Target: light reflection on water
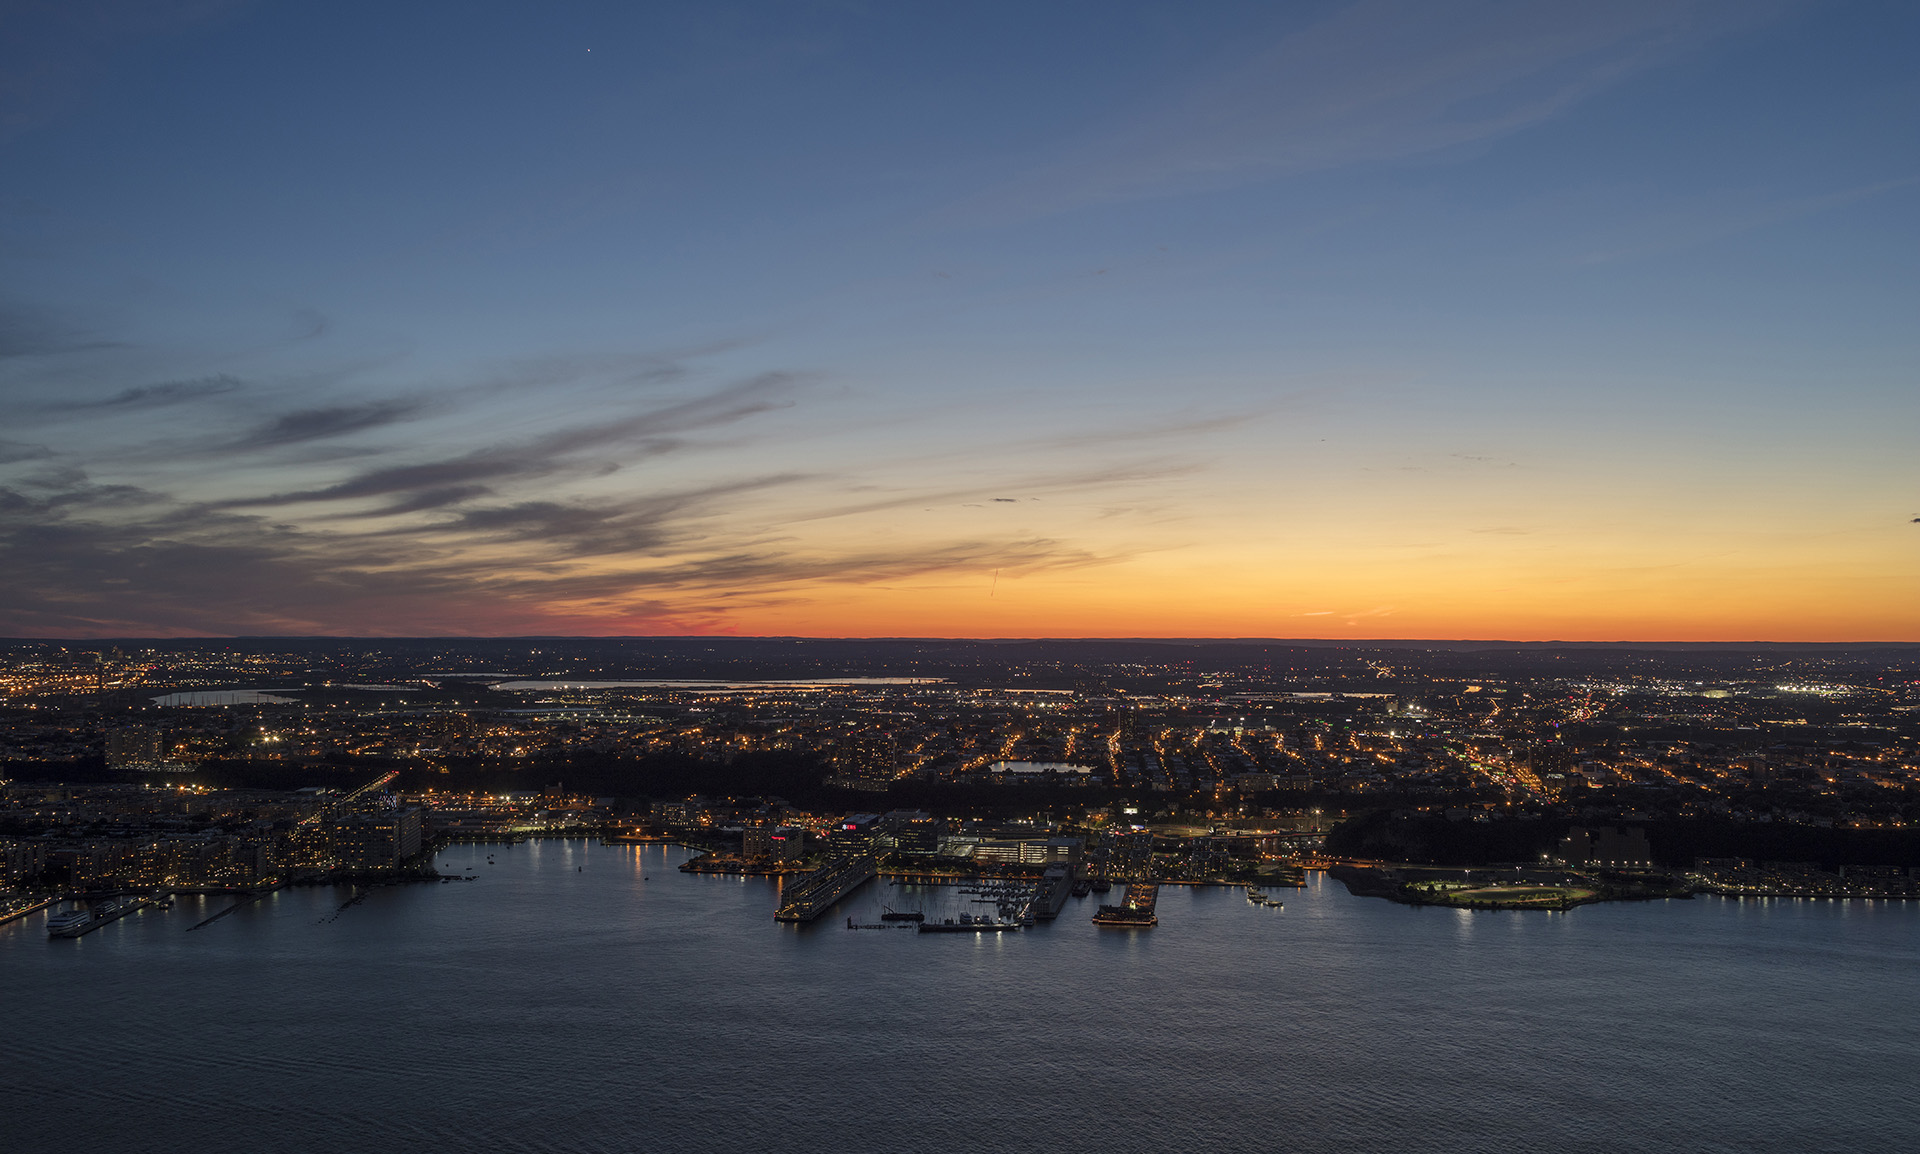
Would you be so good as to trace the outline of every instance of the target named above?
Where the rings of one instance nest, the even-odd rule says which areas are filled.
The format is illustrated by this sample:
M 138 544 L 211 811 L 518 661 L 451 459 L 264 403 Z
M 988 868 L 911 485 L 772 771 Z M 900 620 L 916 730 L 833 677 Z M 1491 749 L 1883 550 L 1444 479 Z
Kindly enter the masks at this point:
M 1920 950 L 1920 903 L 1704 901 L 1589 906 L 1559 915 L 1419 909 L 1354 897 L 1318 876 L 1279 911 L 1251 907 L 1237 891 L 1163 887 L 1157 930 L 1100 930 L 1087 923 L 1097 898 L 1071 901 L 1058 922 L 1007 935 L 845 931 L 845 919 L 877 924 L 881 907 L 963 910 L 952 890 L 867 886 L 810 927 L 776 925 L 774 882 L 679 873 L 680 849 L 553 842 L 452 848 L 442 864 L 479 881 L 383 888 L 341 913 L 346 890 L 286 890 L 191 934 L 183 932 L 227 900 L 187 898 L 68 943 L 45 940 L 43 914 L 0 928 L 0 982 L 9 1030 L 0 1058 L 0 1149 L 81 1145 L 97 1149 L 331 1151 L 404 1143 L 495 1150 L 771 1149 L 859 1151 L 1264 1149 L 1493 1151 L 1847 1150 L 1899 1148 L 1920 1126 L 1910 1090 L 1920 1045 L 1910 988 Z

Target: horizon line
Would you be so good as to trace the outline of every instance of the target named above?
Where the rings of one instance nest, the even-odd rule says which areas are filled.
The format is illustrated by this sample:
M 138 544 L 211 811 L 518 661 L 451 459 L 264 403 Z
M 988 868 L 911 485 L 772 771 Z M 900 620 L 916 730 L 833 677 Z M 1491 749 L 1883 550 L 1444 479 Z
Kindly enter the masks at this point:
M 311 634 L 184 634 L 167 636 L 117 635 L 73 636 L 0 636 L 0 644 L 96 644 L 114 642 L 293 641 L 540 642 L 656 642 L 660 641 L 833 643 L 837 642 L 986 644 L 1081 643 L 1191 645 L 1250 645 L 1254 644 L 1354 648 L 1431 645 L 1612 647 L 1757 647 L 1810 646 L 1834 648 L 1920 648 L 1920 640 L 1798 640 L 1735 639 L 1717 640 L 1447 638 L 1440 637 L 1364 638 L 1225 636 L 1156 636 L 1042 635 L 1020 636 L 697 634 Z

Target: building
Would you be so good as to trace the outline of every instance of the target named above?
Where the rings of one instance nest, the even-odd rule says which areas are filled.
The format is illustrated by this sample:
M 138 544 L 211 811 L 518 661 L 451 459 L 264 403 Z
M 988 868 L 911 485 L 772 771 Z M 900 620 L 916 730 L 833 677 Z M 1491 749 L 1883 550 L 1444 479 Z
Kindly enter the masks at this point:
M 689 826 L 699 824 L 706 815 L 710 803 L 706 797 L 694 795 L 682 800 L 652 802 L 650 809 L 651 817 L 660 824 L 670 826 Z
M 741 857 L 746 860 L 760 860 L 770 858 L 772 853 L 773 828 L 763 823 L 751 823 L 742 828 Z
M 897 746 L 893 734 L 885 732 L 870 732 L 843 737 L 835 743 L 830 760 L 834 772 L 828 779 L 828 783 L 840 788 L 874 791 L 884 790 L 897 776 Z
M 989 774 L 1018 782 L 1034 783 L 1051 782 L 1084 784 L 1093 771 L 1088 767 L 1058 762 L 1000 760 L 992 763 L 988 769 Z
M 1062 838 L 983 838 L 974 847 L 972 856 L 974 861 L 981 863 L 1032 866 L 1045 866 L 1059 864 L 1072 865 L 1079 860 L 1083 843 L 1081 838 L 1066 837 Z
M 11 886 L 39 876 L 45 868 L 47 860 L 47 842 L 40 840 L 22 840 L 0 839 L 0 884 Z
M 930 856 L 938 851 L 944 823 L 925 811 L 913 810 L 894 810 L 885 815 L 878 824 L 875 837 L 876 848 L 900 854 Z
M 769 831 L 768 852 L 770 859 L 776 862 L 790 862 L 799 860 L 804 854 L 805 832 L 803 828 L 792 826 L 778 826 Z
M 798 859 L 803 853 L 805 832 L 803 828 L 760 821 L 745 825 L 742 830 L 742 858 L 754 861 L 786 862 Z
M 868 813 L 848 814 L 831 829 L 830 848 L 834 854 L 864 854 L 875 848 L 874 840 L 881 818 L 877 815 Z
M 164 733 L 155 727 L 131 726 L 112 729 L 106 733 L 105 752 L 107 764 L 116 768 L 160 765 L 165 759 L 170 751 L 167 747 Z
M 333 818 L 329 829 L 330 857 L 335 867 L 352 870 L 375 870 L 395 868 L 421 852 L 422 812 L 419 807 L 406 807 L 372 813 L 341 814 Z

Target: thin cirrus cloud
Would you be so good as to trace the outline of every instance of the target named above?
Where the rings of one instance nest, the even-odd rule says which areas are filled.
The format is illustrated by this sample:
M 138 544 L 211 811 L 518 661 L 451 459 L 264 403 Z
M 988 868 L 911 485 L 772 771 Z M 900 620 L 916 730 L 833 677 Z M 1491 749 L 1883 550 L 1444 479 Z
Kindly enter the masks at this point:
M 116 347 L 114 343 L 100 339 L 69 323 L 49 310 L 12 302 L 0 302 L 0 362 L 47 357 Z
M 557 473 L 618 466 L 640 455 L 670 451 L 681 437 L 705 429 L 728 425 L 788 405 L 797 380 L 793 373 L 775 372 L 758 375 L 712 392 L 613 419 L 570 426 L 520 441 L 490 444 L 436 460 L 388 465 L 366 470 L 326 486 L 227 500 L 227 508 L 281 506 L 397 496 L 398 501 L 375 511 L 381 516 L 420 507 L 423 496 L 438 495 L 440 505 L 500 482 L 548 477 Z M 590 451 L 620 449 L 617 461 L 605 457 L 586 459 Z
M 190 403 L 238 391 L 245 387 L 241 381 L 229 375 L 221 374 L 192 380 L 169 381 L 151 385 L 129 387 L 101 401 L 79 403 L 69 407 L 95 407 L 107 409 L 155 408 Z
M 773 476 L 718 489 L 597 507 L 537 500 L 465 511 L 449 522 L 381 532 L 336 533 L 271 522 L 255 515 L 178 504 L 154 510 L 148 493 L 140 516 L 124 517 L 112 494 L 77 485 L 61 499 L 42 499 L 25 508 L 0 493 L 0 550 L 17 560 L 0 581 L 7 591 L 0 629 L 22 634 L 146 634 L 339 630 L 346 621 L 372 633 L 602 630 L 612 621 L 628 628 L 670 631 L 724 628 L 731 610 L 792 600 L 805 585 L 825 581 L 851 586 L 915 579 L 957 570 L 999 567 L 1026 572 L 1112 563 L 1116 558 L 1046 538 L 971 539 L 885 548 L 840 549 L 789 537 L 757 541 L 695 527 L 725 497 L 789 481 Z
M 273 448 L 335 438 L 369 431 L 415 417 L 419 411 L 419 405 L 408 401 L 387 400 L 351 405 L 342 405 L 300 410 L 277 416 L 225 445 L 230 450 L 247 451 Z
M 6 441 L 0 450 L 0 554 L 13 559 L 0 578 L 0 631 L 22 634 L 167 634 L 217 632 L 464 632 L 724 629 L 740 610 L 804 603 L 810 586 L 864 587 L 999 567 L 1011 574 L 1112 564 L 1123 555 L 1008 527 L 996 533 L 927 534 L 889 546 L 793 527 L 820 518 L 818 490 L 860 489 L 861 461 L 844 461 L 826 473 L 743 468 L 741 458 L 722 456 L 716 479 L 651 478 L 631 467 L 662 454 L 696 449 L 703 434 L 746 424 L 801 403 L 806 375 L 765 371 L 699 390 L 684 388 L 688 368 L 673 360 L 564 358 L 565 364 L 507 366 L 470 384 L 379 400 L 293 409 L 265 417 L 218 448 L 255 453 L 257 471 L 226 471 L 204 442 L 164 438 L 136 459 L 146 484 L 116 481 L 117 459 L 86 460 L 92 430 L 131 410 L 162 415 L 161 431 L 195 419 L 172 410 L 241 390 L 238 379 L 217 374 L 122 389 L 72 409 L 63 447 Z M 1016 479 L 1023 489 L 1060 492 L 1168 475 L 1165 464 L 1045 473 Z M 421 434 L 408 444 L 377 443 L 357 465 L 315 464 L 305 447 L 350 440 L 403 421 L 421 421 Z M 284 477 L 286 468 L 317 469 L 320 485 L 250 492 L 232 490 Z M 516 438 L 475 440 L 471 430 L 539 420 L 547 427 Z M 908 499 L 825 512 L 843 518 L 928 498 L 923 490 Z M 798 512 L 770 526 L 765 502 Z M 220 497 L 182 497 L 209 484 L 228 491 Z M 553 415 L 577 410 L 597 415 L 553 424 Z M 269 403 L 286 390 L 264 390 L 253 403 Z
M 1179 95 L 950 210 L 959 222 L 1044 215 L 1090 204 L 1216 190 L 1254 181 L 1373 162 L 1403 161 L 1481 144 L 1549 119 L 1574 103 L 1697 43 L 1770 19 L 1789 6 L 1783 2 L 1730 3 L 1725 0 L 1632 0 L 1603 4 L 1424 3 L 1419 0 L 1365 0 L 1282 39 Z
M 575 559 L 624 553 L 657 553 L 686 540 L 685 523 L 730 498 L 760 493 L 807 480 L 803 475 L 787 473 L 633 497 L 595 500 L 534 499 L 503 504 L 475 505 L 455 511 L 446 519 L 379 530 L 383 535 L 543 546 L 554 558 Z
M 45 459 L 53 455 L 45 445 L 8 440 L 0 440 L 0 465 Z

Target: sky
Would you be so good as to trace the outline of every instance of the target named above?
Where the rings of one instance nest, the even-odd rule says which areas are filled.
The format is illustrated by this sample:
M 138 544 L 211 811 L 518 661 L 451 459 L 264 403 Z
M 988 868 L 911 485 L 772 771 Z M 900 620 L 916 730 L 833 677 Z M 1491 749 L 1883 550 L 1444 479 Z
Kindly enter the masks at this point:
M 44 637 L 306 634 L 1262 637 L 1920 641 L 1920 7 L 1907 2 L 1383 0 L 1285 3 L 436 3 L 0 2 L 0 635 Z

